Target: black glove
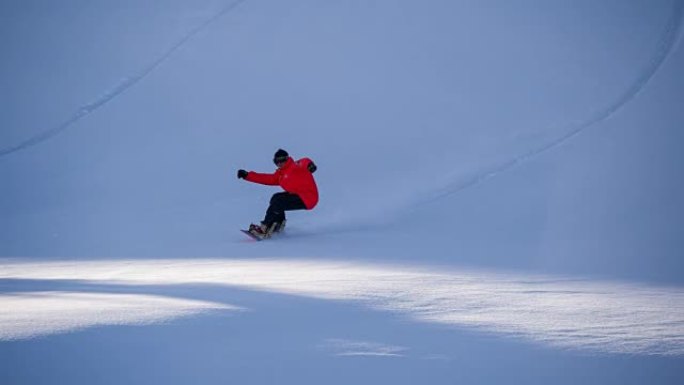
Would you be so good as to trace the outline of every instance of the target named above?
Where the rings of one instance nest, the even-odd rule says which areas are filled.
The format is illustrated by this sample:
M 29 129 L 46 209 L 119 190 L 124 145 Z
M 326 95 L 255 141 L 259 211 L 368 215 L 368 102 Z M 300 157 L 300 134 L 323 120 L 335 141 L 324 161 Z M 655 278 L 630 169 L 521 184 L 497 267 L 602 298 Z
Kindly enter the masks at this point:
M 245 179 L 247 177 L 248 173 L 248 172 L 242 169 L 239 169 L 237 173 L 237 177 L 240 179 Z
M 317 169 L 317 166 L 313 163 L 315 162 L 311 161 L 308 166 L 308 170 L 313 174 Z

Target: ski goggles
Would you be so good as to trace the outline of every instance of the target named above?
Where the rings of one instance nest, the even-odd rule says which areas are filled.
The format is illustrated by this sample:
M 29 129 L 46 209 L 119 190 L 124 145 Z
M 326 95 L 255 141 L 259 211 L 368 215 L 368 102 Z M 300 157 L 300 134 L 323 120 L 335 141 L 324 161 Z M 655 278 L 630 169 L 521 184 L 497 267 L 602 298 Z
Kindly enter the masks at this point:
M 280 163 L 285 163 L 287 161 L 288 157 L 277 157 L 273 159 L 274 164 L 277 165 L 282 164 Z

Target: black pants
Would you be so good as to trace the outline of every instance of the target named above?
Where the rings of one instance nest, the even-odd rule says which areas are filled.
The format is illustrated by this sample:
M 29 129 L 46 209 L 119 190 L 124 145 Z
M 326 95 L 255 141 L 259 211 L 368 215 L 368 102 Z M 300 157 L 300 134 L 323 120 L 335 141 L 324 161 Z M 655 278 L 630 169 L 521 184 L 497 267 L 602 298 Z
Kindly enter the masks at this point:
M 285 211 L 299 210 L 306 209 L 306 206 L 298 195 L 286 192 L 281 192 L 273 195 L 270 201 L 270 204 L 267 210 L 266 215 L 262 223 L 269 227 L 274 223 L 281 223 L 286 219 L 285 215 Z

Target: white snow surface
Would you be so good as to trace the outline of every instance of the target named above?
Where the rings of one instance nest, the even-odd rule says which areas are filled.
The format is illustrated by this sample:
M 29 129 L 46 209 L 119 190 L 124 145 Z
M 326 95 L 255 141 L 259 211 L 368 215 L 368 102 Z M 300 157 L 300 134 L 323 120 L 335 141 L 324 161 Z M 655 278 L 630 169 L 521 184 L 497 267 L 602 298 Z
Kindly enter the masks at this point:
M 467 271 L 438 272 L 423 269 L 341 262 L 323 262 L 312 260 L 234 260 L 230 261 L 193 259 L 189 260 L 154 260 L 6 263 L 0 264 L 0 278 L 36 280 L 74 280 L 93 284 L 150 285 L 205 284 L 232 286 L 332 300 L 354 301 L 376 309 L 405 314 L 419 321 L 480 328 L 488 331 L 519 336 L 543 343 L 564 347 L 616 353 L 684 355 L 684 290 L 631 284 L 524 275 L 512 275 Z M 65 330 L 50 312 L 31 312 L 29 317 L 34 320 L 38 331 L 31 333 L 24 319 L 0 318 L 0 337 L 12 338 L 19 327 L 27 337 L 45 333 L 44 324 L 55 323 L 54 331 Z M 183 301 L 165 303 L 159 299 L 160 304 L 151 314 L 138 314 L 141 320 L 161 319 L 184 315 L 182 310 L 217 308 L 221 305 Z M 10 296 L 0 299 L 4 309 L 16 312 L 25 301 Z M 101 298 L 106 310 L 114 312 L 116 308 L 128 314 L 130 309 L 120 304 L 115 295 L 113 303 Z M 174 315 L 173 305 L 179 306 L 179 311 Z M 106 318 L 92 324 L 108 323 Z
M 0 295 L 3 311 L 0 315 L 0 340 L 11 340 L 31 338 L 57 333 L 63 333 L 90 327 L 108 325 L 141 325 L 163 322 L 180 317 L 193 315 L 212 310 L 237 310 L 237 308 L 226 305 L 204 301 L 194 301 L 148 295 L 68 292 L 51 291 L 45 292 L 15 293 Z
M 680 0 L 477 1 L 339 0 L 186 0 L 58 1 L 0 1 L 0 383 L 294 383 L 301 384 L 394 383 L 631 383 L 678 384 L 684 382 L 684 178 L 684 108 L 684 2 Z M 288 213 L 287 233 L 266 242 L 252 242 L 237 230 L 261 219 L 275 189 L 236 179 L 237 169 L 273 172 L 272 154 L 279 148 L 316 161 L 320 203 L 314 210 Z

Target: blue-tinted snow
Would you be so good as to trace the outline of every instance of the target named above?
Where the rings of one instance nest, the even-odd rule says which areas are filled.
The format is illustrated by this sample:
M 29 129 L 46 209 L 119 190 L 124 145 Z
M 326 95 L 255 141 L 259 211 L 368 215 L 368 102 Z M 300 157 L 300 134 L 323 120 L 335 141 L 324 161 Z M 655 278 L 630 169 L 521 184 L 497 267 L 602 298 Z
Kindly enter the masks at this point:
M 683 3 L 679 0 L 635 1 L 313 1 L 44 1 L 0 2 L 0 259 L 0 363 L 0 383 L 544 383 L 681 383 L 684 312 L 684 193 L 681 175 L 684 113 L 684 51 L 681 44 Z M 316 160 L 321 203 L 314 211 L 291 213 L 286 236 L 269 242 L 250 243 L 237 229 L 260 219 L 274 190 L 236 180 L 237 168 L 272 171 L 271 154 L 278 148 Z

